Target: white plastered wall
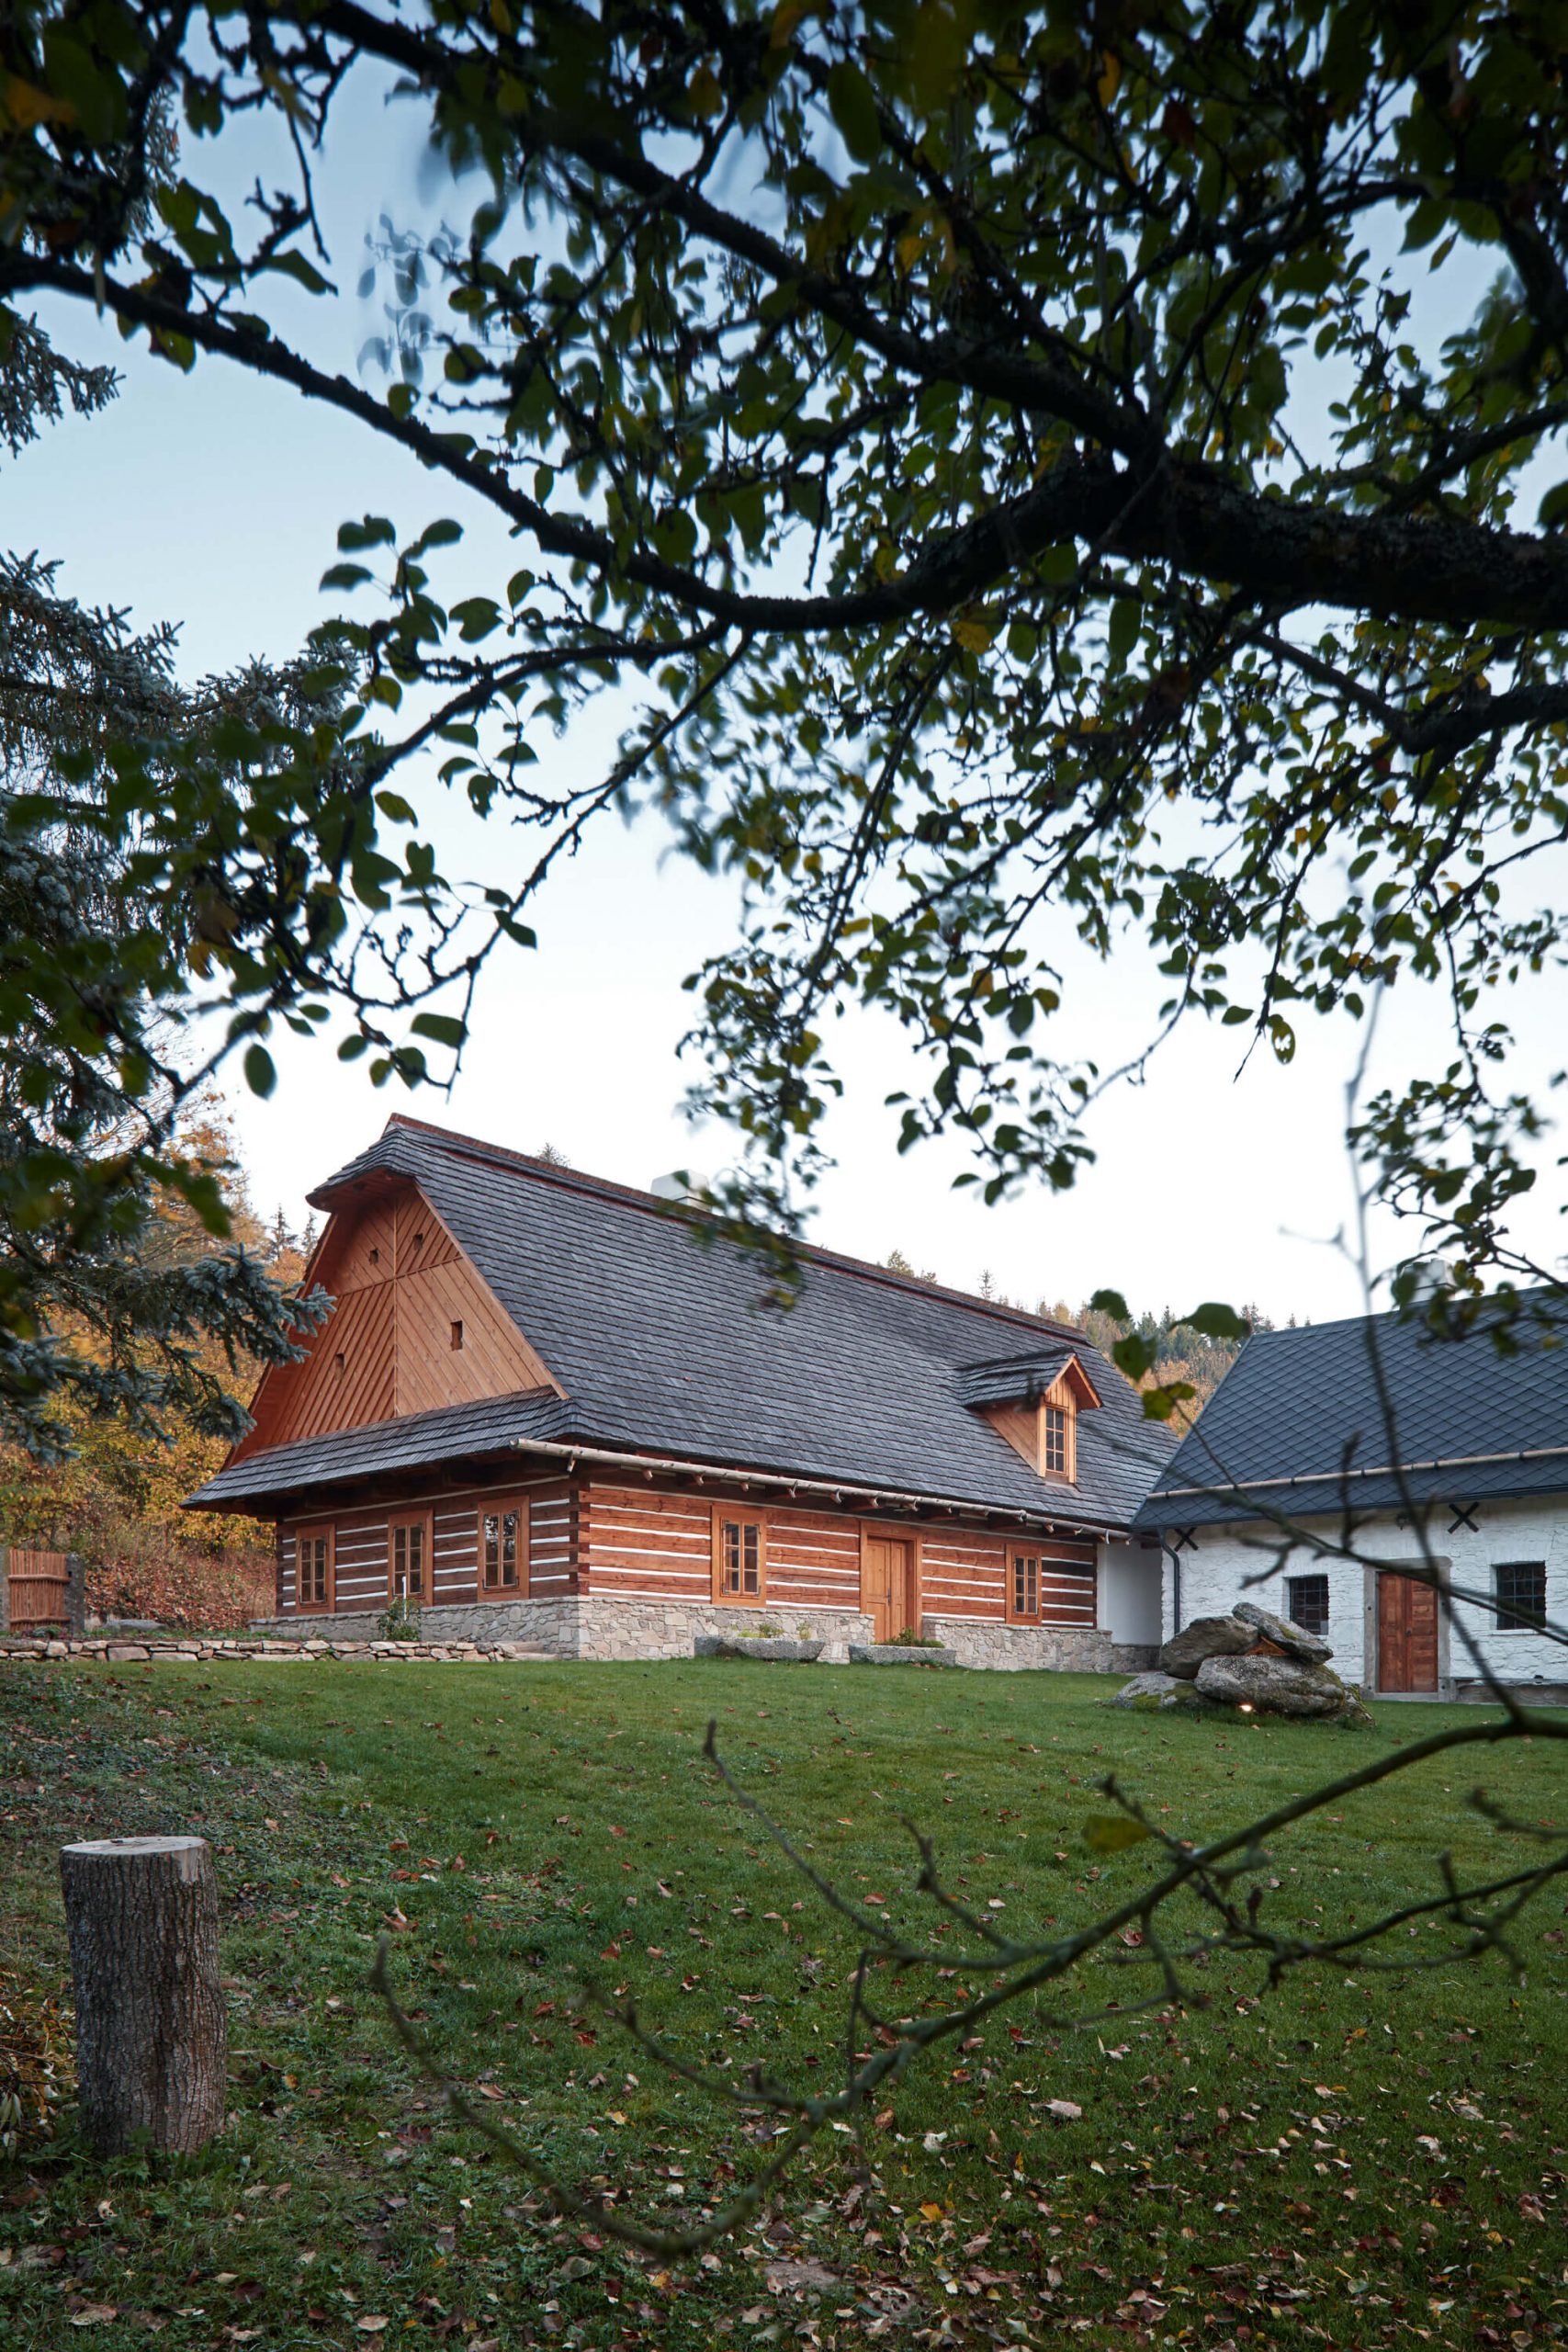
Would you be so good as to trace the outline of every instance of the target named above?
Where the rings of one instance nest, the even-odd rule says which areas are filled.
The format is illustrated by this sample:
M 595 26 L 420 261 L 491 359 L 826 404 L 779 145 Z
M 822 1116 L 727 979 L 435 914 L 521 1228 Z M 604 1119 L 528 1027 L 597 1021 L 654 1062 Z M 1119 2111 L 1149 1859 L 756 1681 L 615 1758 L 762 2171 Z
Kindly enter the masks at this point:
M 1547 1619 L 1568 1627 L 1568 1494 L 1483 1503 L 1473 1509 L 1474 1529 L 1449 1527 L 1456 1510 L 1440 1502 L 1430 1507 L 1427 1542 L 1453 1594 L 1450 1623 L 1443 1630 L 1441 1668 L 1447 1684 L 1458 1689 L 1481 1678 L 1465 1635 L 1472 1637 L 1497 1679 L 1517 1688 L 1568 1684 L 1568 1648 L 1529 1631 L 1499 1632 L 1492 1611 L 1462 1598 L 1467 1590 L 1489 1595 L 1495 1589 L 1495 1569 L 1503 1563 L 1542 1562 L 1545 1566 Z M 1280 1561 L 1277 1537 L 1260 1522 L 1247 1526 L 1201 1526 L 1179 1555 L 1181 1623 L 1224 1611 L 1244 1598 L 1287 1614 L 1286 1580 L 1292 1575 L 1325 1573 L 1329 1589 L 1329 1631 L 1336 1669 L 1346 1680 L 1374 1688 L 1375 1605 L 1372 1577 L 1360 1563 L 1328 1559 L 1303 1542 Z M 1390 1518 L 1369 1521 L 1355 1531 L 1357 1553 L 1398 1564 L 1422 1557 L 1416 1535 Z M 1162 1639 L 1174 1630 L 1174 1572 L 1168 1556 L 1162 1580 Z M 1342 1521 L 1325 1517 L 1303 1521 L 1303 1533 L 1338 1542 Z
M 1100 1545 L 1098 1562 L 1098 1623 L 1119 1644 L 1157 1644 L 1161 1639 L 1160 1553 L 1135 1544 L 1103 1543 Z

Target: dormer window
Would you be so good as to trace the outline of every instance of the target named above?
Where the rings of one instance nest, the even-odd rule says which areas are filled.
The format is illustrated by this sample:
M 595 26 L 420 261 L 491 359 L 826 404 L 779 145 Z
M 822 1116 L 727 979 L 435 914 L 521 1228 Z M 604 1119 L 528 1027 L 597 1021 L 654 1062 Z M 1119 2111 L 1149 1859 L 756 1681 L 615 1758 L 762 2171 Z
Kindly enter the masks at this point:
M 1101 1398 L 1076 1353 L 1059 1343 L 1025 1357 L 994 1360 L 962 1367 L 957 1375 L 962 1400 L 980 1414 L 1042 1479 L 1072 1485 L 1077 1482 L 1077 1428 L 1079 1413 L 1100 1407 Z

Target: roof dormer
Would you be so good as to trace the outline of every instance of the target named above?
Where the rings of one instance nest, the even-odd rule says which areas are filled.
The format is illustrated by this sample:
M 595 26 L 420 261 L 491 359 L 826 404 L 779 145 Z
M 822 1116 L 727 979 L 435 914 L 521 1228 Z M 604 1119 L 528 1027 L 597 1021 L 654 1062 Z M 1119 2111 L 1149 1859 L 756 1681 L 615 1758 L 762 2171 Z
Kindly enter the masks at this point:
M 1070 1348 L 1057 1347 L 1014 1358 L 989 1360 L 958 1368 L 959 1395 L 1043 1478 L 1064 1484 L 1077 1484 L 1077 1419 L 1080 1411 L 1099 1408 L 1102 1399 L 1077 1356 Z

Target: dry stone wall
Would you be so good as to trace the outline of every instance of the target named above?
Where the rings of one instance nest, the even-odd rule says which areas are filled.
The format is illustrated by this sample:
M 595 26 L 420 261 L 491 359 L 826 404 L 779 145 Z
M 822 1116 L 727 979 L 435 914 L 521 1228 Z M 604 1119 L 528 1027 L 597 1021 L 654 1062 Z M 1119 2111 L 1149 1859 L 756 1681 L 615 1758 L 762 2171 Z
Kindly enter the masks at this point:
M 954 1651 L 961 1664 L 970 1668 L 1006 1670 L 1062 1670 L 1132 1674 L 1153 1667 L 1156 1654 L 1155 1645 L 1121 1642 L 1103 1630 L 1023 1625 L 927 1613 L 922 1619 L 922 1633 Z

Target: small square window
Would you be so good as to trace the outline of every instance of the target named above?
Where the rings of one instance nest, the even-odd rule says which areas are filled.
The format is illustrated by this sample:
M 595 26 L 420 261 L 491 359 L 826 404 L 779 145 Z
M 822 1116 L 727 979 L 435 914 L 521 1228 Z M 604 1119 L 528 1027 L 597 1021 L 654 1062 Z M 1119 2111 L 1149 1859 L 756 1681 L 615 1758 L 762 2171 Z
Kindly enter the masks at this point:
M 461 1351 L 464 1343 L 464 1325 L 461 1319 L 452 1319 L 450 1326 L 450 1346 L 453 1351 Z
M 1544 1563 L 1517 1563 L 1497 1565 L 1494 1570 L 1497 1631 L 1544 1631 L 1546 1615 L 1546 1572 Z
M 1329 1584 L 1326 1573 L 1293 1577 L 1287 1579 L 1288 1612 L 1290 1621 L 1305 1631 L 1319 1636 L 1327 1636 L 1329 1623 Z

